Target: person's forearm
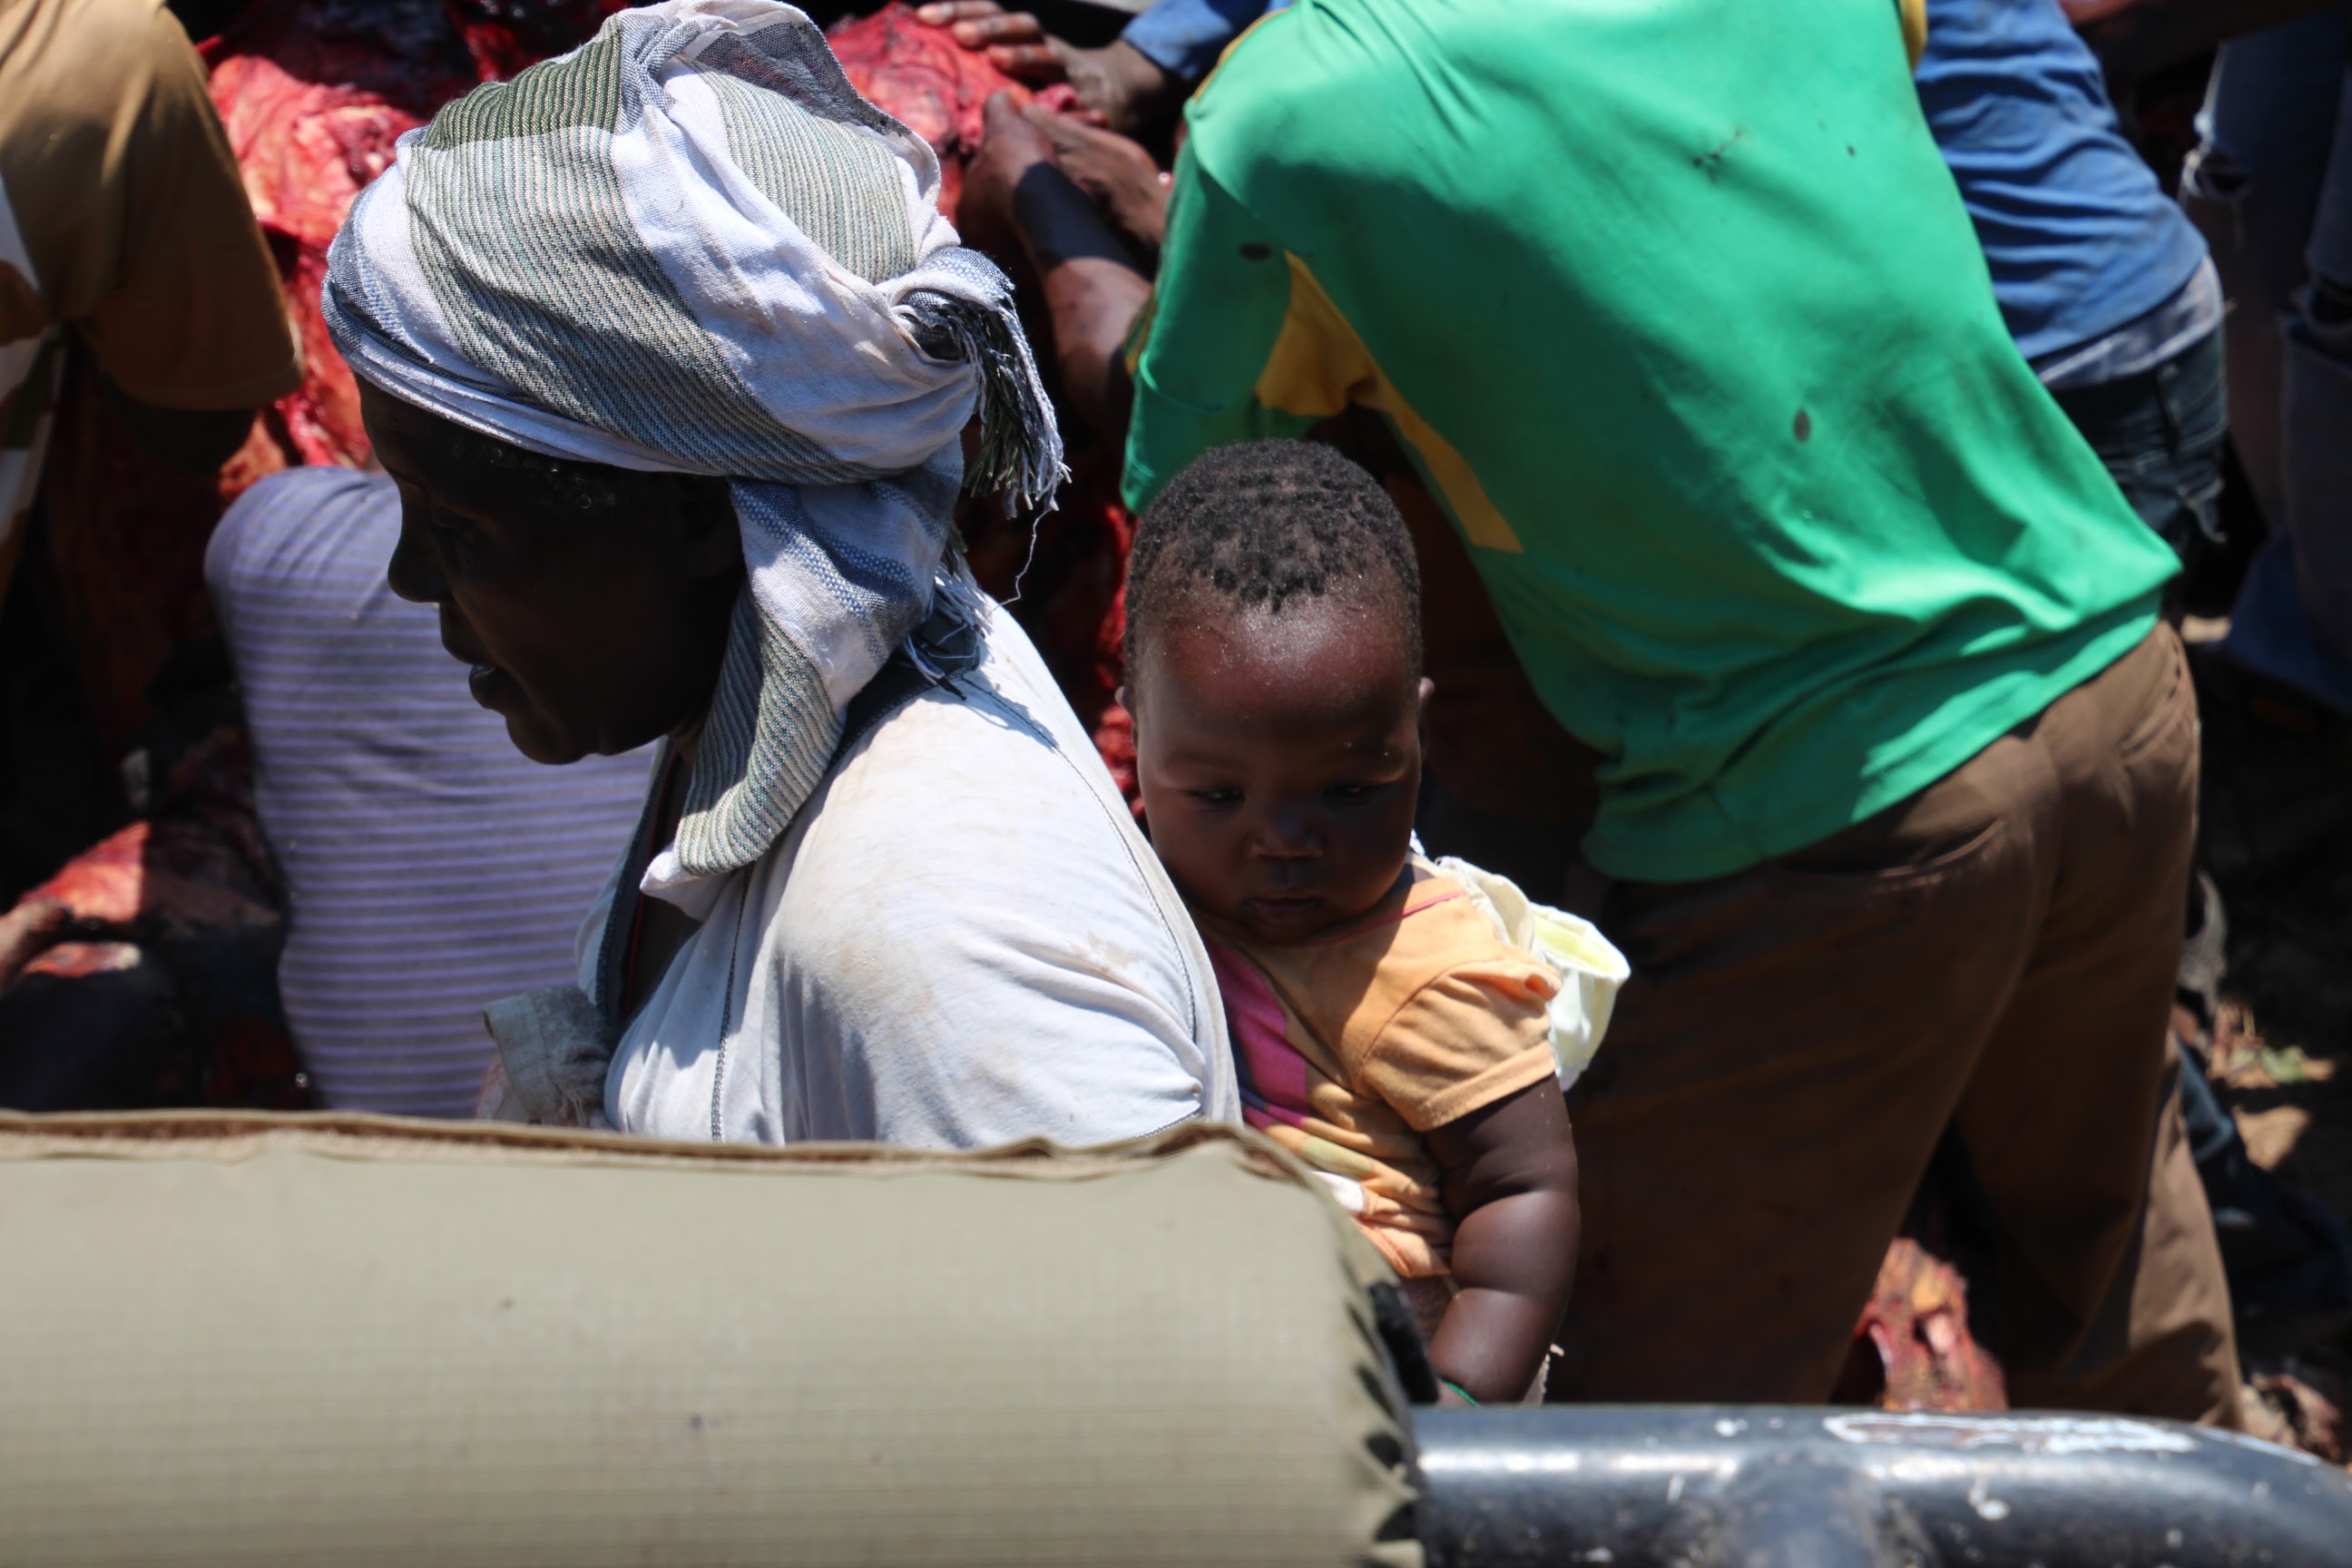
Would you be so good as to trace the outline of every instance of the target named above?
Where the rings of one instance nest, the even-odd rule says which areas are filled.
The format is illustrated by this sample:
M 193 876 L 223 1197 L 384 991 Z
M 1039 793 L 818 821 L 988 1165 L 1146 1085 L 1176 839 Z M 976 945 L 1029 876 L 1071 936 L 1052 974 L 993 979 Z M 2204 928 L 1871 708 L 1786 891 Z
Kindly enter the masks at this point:
M 1114 440 L 1124 437 L 1131 395 L 1123 361 L 1124 343 L 1136 318 L 1150 298 L 1152 286 L 1090 199 L 1059 170 L 1040 163 L 1023 175 L 1014 195 L 1014 216 L 1041 283 L 1055 337 L 1063 395 L 1066 402 L 1102 436 Z
M 1458 1290 L 1430 1348 L 1436 1375 L 1483 1403 L 1516 1403 L 1528 1392 L 1544 1360 L 1567 1304 L 1573 1280 L 1580 1230 L 1579 1208 L 1573 1190 L 1538 1189 L 1495 1200 L 1468 1213 L 1457 1227 L 1452 1247 L 1452 1270 Z

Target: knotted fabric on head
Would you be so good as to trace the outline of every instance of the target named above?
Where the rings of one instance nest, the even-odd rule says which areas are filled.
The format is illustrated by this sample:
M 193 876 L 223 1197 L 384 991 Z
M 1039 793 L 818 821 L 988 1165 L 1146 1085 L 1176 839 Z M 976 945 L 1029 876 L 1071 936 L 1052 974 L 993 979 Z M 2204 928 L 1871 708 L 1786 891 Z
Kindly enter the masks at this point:
M 1060 442 L 1003 273 L 959 239 L 936 205 L 940 170 L 929 146 L 854 92 L 814 24 L 779 0 L 668 0 L 612 16 L 587 46 L 472 92 L 400 140 L 395 165 L 361 195 L 332 248 L 322 306 L 336 345 L 362 378 L 456 423 L 547 456 L 730 479 L 749 573 L 685 800 L 676 848 L 680 868 L 706 876 L 751 863 L 774 843 L 822 776 L 840 733 L 841 710 L 930 610 L 942 576 L 962 460 L 959 437 L 977 406 L 983 425 L 973 488 L 1000 490 L 1018 508 L 1047 500 L 1063 474 Z

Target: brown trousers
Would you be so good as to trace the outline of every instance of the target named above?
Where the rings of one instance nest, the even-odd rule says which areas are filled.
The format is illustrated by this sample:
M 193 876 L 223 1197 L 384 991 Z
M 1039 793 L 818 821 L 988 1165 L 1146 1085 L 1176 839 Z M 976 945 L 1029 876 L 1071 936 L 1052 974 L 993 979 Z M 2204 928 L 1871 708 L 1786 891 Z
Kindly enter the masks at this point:
M 2182 1134 L 2168 1024 L 2192 855 L 2198 772 L 2196 703 L 2177 637 L 2161 626 L 2137 649 L 1924 792 L 1819 845 L 1747 871 L 1698 884 L 1614 884 L 1601 921 L 1634 965 L 1609 1037 L 1570 1100 L 1582 1170 L 1583 1246 L 1550 1397 L 1582 1400 L 1821 1402 L 1831 1394 L 1876 1269 L 1940 1138 L 1951 1129 L 1987 1201 L 1996 1241 L 1990 1268 L 1972 1282 L 1972 1321 L 2006 1368 L 2012 1403 L 2239 1424 L 2239 1384 L 2231 1320 L 2211 1219 Z

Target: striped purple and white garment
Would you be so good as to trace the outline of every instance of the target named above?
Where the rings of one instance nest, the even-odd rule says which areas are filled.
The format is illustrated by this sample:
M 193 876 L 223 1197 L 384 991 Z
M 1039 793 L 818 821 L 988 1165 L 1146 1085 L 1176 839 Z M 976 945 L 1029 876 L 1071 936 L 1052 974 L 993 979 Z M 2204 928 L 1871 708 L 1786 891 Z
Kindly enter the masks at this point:
M 399 531 L 399 497 L 388 478 L 313 467 L 267 478 L 232 506 L 209 545 L 205 572 L 241 684 L 255 746 L 258 815 L 289 887 L 292 916 L 278 973 L 287 1016 L 320 1096 L 329 1107 L 436 1116 L 469 1116 L 492 1048 L 480 1017 L 486 1003 L 575 978 L 577 930 L 634 828 L 646 786 L 650 750 L 552 769 L 525 760 L 508 741 L 503 721 L 471 700 L 464 669 L 440 646 L 436 611 L 394 597 L 384 574 Z

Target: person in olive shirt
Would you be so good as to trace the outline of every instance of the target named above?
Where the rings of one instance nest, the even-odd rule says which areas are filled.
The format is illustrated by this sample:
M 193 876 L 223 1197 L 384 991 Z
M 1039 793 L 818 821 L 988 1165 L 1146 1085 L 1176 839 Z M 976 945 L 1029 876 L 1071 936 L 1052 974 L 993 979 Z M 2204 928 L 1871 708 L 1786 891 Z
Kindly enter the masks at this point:
M 2016 352 L 1995 303 L 1979 247 L 1916 102 L 1918 14 L 1886 0 L 1823 0 L 1804 20 L 1733 0 L 1521 6 L 1509 0 L 1302 0 L 1242 37 L 1190 105 L 1156 289 L 1128 265 L 1035 127 L 1001 99 L 965 197 L 1009 211 L 1040 274 L 1070 395 L 1097 422 L 1127 427 L 1127 500 L 1138 508 L 1205 447 L 1307 431 L 1350 410 L 1377 412 L 1403 457 L 1393 488 L 1421 491 L 1459 534 L 1543 707 L 1600 757 L 1600 804 L 1580 850 L 1601 925 L 1633 963 L 1611 1043 L 1570 1101 L 1584 1166 L 1586 1226 L 1555 1398 L 1815 1401 L 1831 1394 L 1883 1252 L 1948 1128 L 1990 1205 L 1999 1246 L 1972 1300 L 2017 1403 L 2238 1421 L 2235 1346 L 2211 1221 L 2181 1136 L 2167 1026 L 2194 836 L 2195 700 L 2157 601 L 2174 564 Z
M 0 593 L 22 542 L 24 518 L 37 487 L 51 405 L 69 344 L 93 355 L 114 405 L 152 453 L 184 468 L 206 469 L 226 459 L 246 436 L 255 408 L 299 386 L 299 362 L 274 263 L 249 206 L 236 162 L 207 92 L 204 66 L 161 0 L 0 0 Z
M 252 430 L 255 409 L 299 385 L 299 363 L 276 266 L 256 220 L 196 52 L 161 0 L 0 0 L 0 906 L 125 819 L 119 765 L 178 638 L 203 617 L 202 531 L 213 474 Z M 62 497 L 80 478 L 121 503 L 114 511 Z M 193 506 L 194 534 L 171 527 L 165 492 Z M 144 549 L 125 555 L 116 524 L 136 516 Z

